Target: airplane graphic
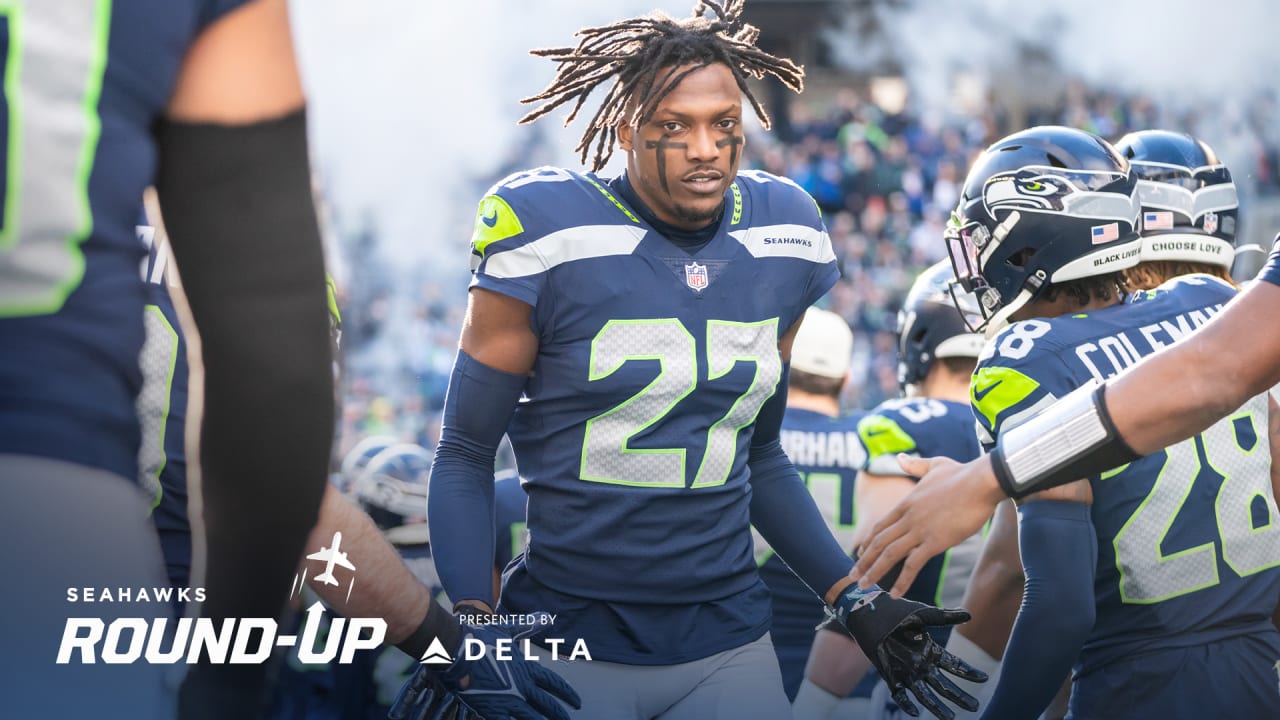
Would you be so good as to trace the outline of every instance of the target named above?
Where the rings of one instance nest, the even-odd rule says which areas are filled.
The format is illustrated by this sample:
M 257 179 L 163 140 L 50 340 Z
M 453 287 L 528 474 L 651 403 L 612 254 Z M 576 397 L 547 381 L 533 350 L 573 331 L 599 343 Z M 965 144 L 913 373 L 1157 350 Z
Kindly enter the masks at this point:
M 332 574 L 335 566 L 340 566 L 355 571 L 355 567 L 348 559 L 347 553 L 340 552 L 339 548 L 342 537 L 342 532 L 335 532 L 331 547 L 322 547 L 320 551 L 307 556 L 307 560 L 318 560 L 326 563 L 325 571 L 314 579 L 318 582 L 338 586 L 339 583 Z

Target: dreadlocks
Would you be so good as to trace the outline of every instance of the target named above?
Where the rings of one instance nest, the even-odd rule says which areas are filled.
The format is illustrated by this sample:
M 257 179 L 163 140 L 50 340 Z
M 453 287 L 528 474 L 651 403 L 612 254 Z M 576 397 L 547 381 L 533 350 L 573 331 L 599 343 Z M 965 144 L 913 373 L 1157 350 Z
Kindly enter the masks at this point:
M 760 80 L 769 73 L 795 92 L 802 91 L 804 70 L 789 60 L 762 51 L 755 46 L 760 30 L 741 19 L 744 0 L 698 0 L 691 17 L 680 21 L 658 12 L 576 32 L 581 39 L 576 47 L 534 49 L 530 54 L 549 58 L 560 64 L 554 80 L 540 93 L 520 100 L 523 104 L 543 103 L 518 121 L 527 124 L 572 101 L 573 107 L 564 124 L 569 126 L 592 92 L 612 77 L 614 82 L 575 149 L 584 165 L 594 143 L 593 172 L 601 169 L 612 156 L 619 124 L 639 125 L 649 120 L 665 96 L 688 74 L 714 63 L 722 63 L 732 71 L 735 81 L 765 128 L 770 127 L 770 117 L 746 85 L 746 75 Z M 676 75 L 676 68 L 692 66 Z

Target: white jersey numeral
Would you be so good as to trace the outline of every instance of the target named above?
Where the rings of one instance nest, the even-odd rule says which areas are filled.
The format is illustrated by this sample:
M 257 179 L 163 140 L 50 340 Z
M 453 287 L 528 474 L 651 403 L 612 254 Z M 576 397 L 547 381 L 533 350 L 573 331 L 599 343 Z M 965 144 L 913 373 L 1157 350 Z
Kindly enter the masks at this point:
M 87 191 L 101 127 L 97 109 L 106 62 L 110 15 L 110 0 L 8 0 L 0 4 L 0 21 L 7 23 L 7 52 L 3 58 L 3 94 L 7 111 L 7 137 L 0 138 L 4 156 L 3 219 L 0 228 L 0 317 L 43 315 L 58 311 L 84 275 L 84 257 L 79 247 L 94 227 Z
M 1167 458 L 1151 491 L 1114 538 L 1122 601 L 1134 604 L 1156 603 L 1219 584 L 1218 543 L 1213 541 L 1167 554 L 1161 549 L 1165 539 L 1192 492 L 1195 482 L 1206 472 L 1222 479 L 1213 505 L 1223 561 L 1242 578 L 1280 564 L 1280 516 L 1271 487 L 1269 450 L 1265 433 L 1258 434 L 1258 416 L 1266 428 L 1266 395 L 1252 399 L 1239 413 L 1218 422 L 1200 435 L 1165 449 Z M 1256 529 L 1253 520 L 1254 506 L 1260 497 L 1270 515 L 1266 524 Z M 1245 449 L 1240 442 L 1243 427 L 1249 427 L 1255 437 L 1251 448 Z M 1196 445 L 1201 443 L 1208 466 L 1202 467 Z
M 648 487 L 684 487 L 687 452 L 699 438 L 689 438 L 691 445 L 663 448 L 631 448 L 629 442 L 634 436 L 663 421 L 680 401 L 696 390 L 700 371 L 696 340 L 678 319 L 643 320 L 609 321 L 592 342 L 589 379 L 593 382 L 609 377 L 630 361 L 658 361 L 659 373 L 647 386 L 618 406 L 587 421 L 580 473 L 582 480 Z M 756 372 L 750 385 L 706 432 L 704 453 L 691 487 L 719 486 L 727 480 L 736 455 L 738 433 L 754 421 L 765 401 L 774 394 L 781 375 L 781 361 L 777 347 L 777 318 L 755 323 L 709 321 L 707 325 L 706 381 L 712 381 L 730 372 L 738 362 L 752 363 Z

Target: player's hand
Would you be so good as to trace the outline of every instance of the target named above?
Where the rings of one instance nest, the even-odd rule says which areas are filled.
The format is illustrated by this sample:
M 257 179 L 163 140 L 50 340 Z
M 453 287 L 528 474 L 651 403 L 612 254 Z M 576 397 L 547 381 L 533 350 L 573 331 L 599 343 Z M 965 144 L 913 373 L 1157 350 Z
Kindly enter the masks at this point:
M 1004 497 L 986 455 L 963 465 L 946 458 L 925 459 L 898 455 L 899 464 L 908 475 L 922 478 L 915 488 L 872 528 L 867 540 L 857 548 L 858 561 L 852 573 L 863 588 L 870 588 L 902 560 L 902 569 L 890 591 L 896 597 L 901 597 L 930 558 L 958 544 L 978 531 L 991 516 L 996 506 Z
M 911 700 L 911 695 L 932 714 L 944 720 L 952 720 L 955 713 L 938 699 L 939 695 L 965 710 L 976 711 L 979 703 L 940 671 L 974 682 L 986 682 L 987 675 L 948 652 L 933 640 L 927 631 L 928 626 L 956 625 L 971 619 L 965 610 L 944 610 L 907 599 L 896 599 L 880 589 L 865 591 L 854 586 L 845 591 L 833 609 L 836 618 L 842 622 L 887 683 L 895 701 L 903 711 L 916 718 L 920 710 Z
M 436 683 L 462 707 L 453 710 L 457 717 L 476 717 L 485 720 L 570 720 L 564 704 L 578 710 L 581 705 L 580 697 L 558 674 L 535 661 L 525 660 L 522 640 L 532 638 L 541 627 L 497 624 L 477 626 L 464 624 L 462 642 L 452 653 L 453 663 L 443 670 L 433 671 L 423 665 L 403 688 L 389 716 L 394 720 L 428 720 L 431 709 L 450 711 L 431 690 Z M 463 652 L 468 638 L 484 645 L 484 653 L 478 658 L 468 661 Z M 496 660 L 498 640 L 506 640 L 504 653 L 510 660 Z M 469 711 L 472 715 L 463 715 L 462 710 Z

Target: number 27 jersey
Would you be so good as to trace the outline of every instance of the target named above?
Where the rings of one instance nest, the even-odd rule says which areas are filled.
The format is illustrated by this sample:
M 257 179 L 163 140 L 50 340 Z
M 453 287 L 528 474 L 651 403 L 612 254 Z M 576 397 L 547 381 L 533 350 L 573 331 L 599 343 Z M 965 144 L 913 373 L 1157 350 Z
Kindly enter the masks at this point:
M 1255 632 L 1276 633 L 1270 619 L 1280 594 L 1280 519 L 1271 485 L 1267 397 L 1260 394 L 1199 435 L 1091 479 L 1092 517 L 1099 543 L 1095 576 L 1096 624 L 1081 654 L 1078 676 L 1083 677 L 1109 663 L 1151 649 L 1200 645 Z M 1234 289 L 1210 276 L 1184 276 L 1147 293 L 1134 294 L 1127 302 L 1098 311 L 1016 323 L 991 342 L 970 387 L 975 413 L 984 429 L 995 435 L 1020 423 L 1058 398 L 1093 379 L 1104 380 L 1205 323 L 1234 295 Z
M 794 183 L 764 173 L 742 172 L 726 194 L 725 209 L 715 236 L 692 255 L 649 226 L 596 176 L 544 167 L 503 180 L 481 203 L 473 241 L 474 287 L 495 291 L 529 303 L 539 347 L 535 368 L 508 431 L 529 493 L 527 572 L 539 582 L 562 593 L 603 601 L 684 604 L 725 598 L 758 584 L 749 528 L 747 452 L 756 414 L 776 390 L 782 371 L 778 339 L 839 277 L 834 255 L 814 201 Z

